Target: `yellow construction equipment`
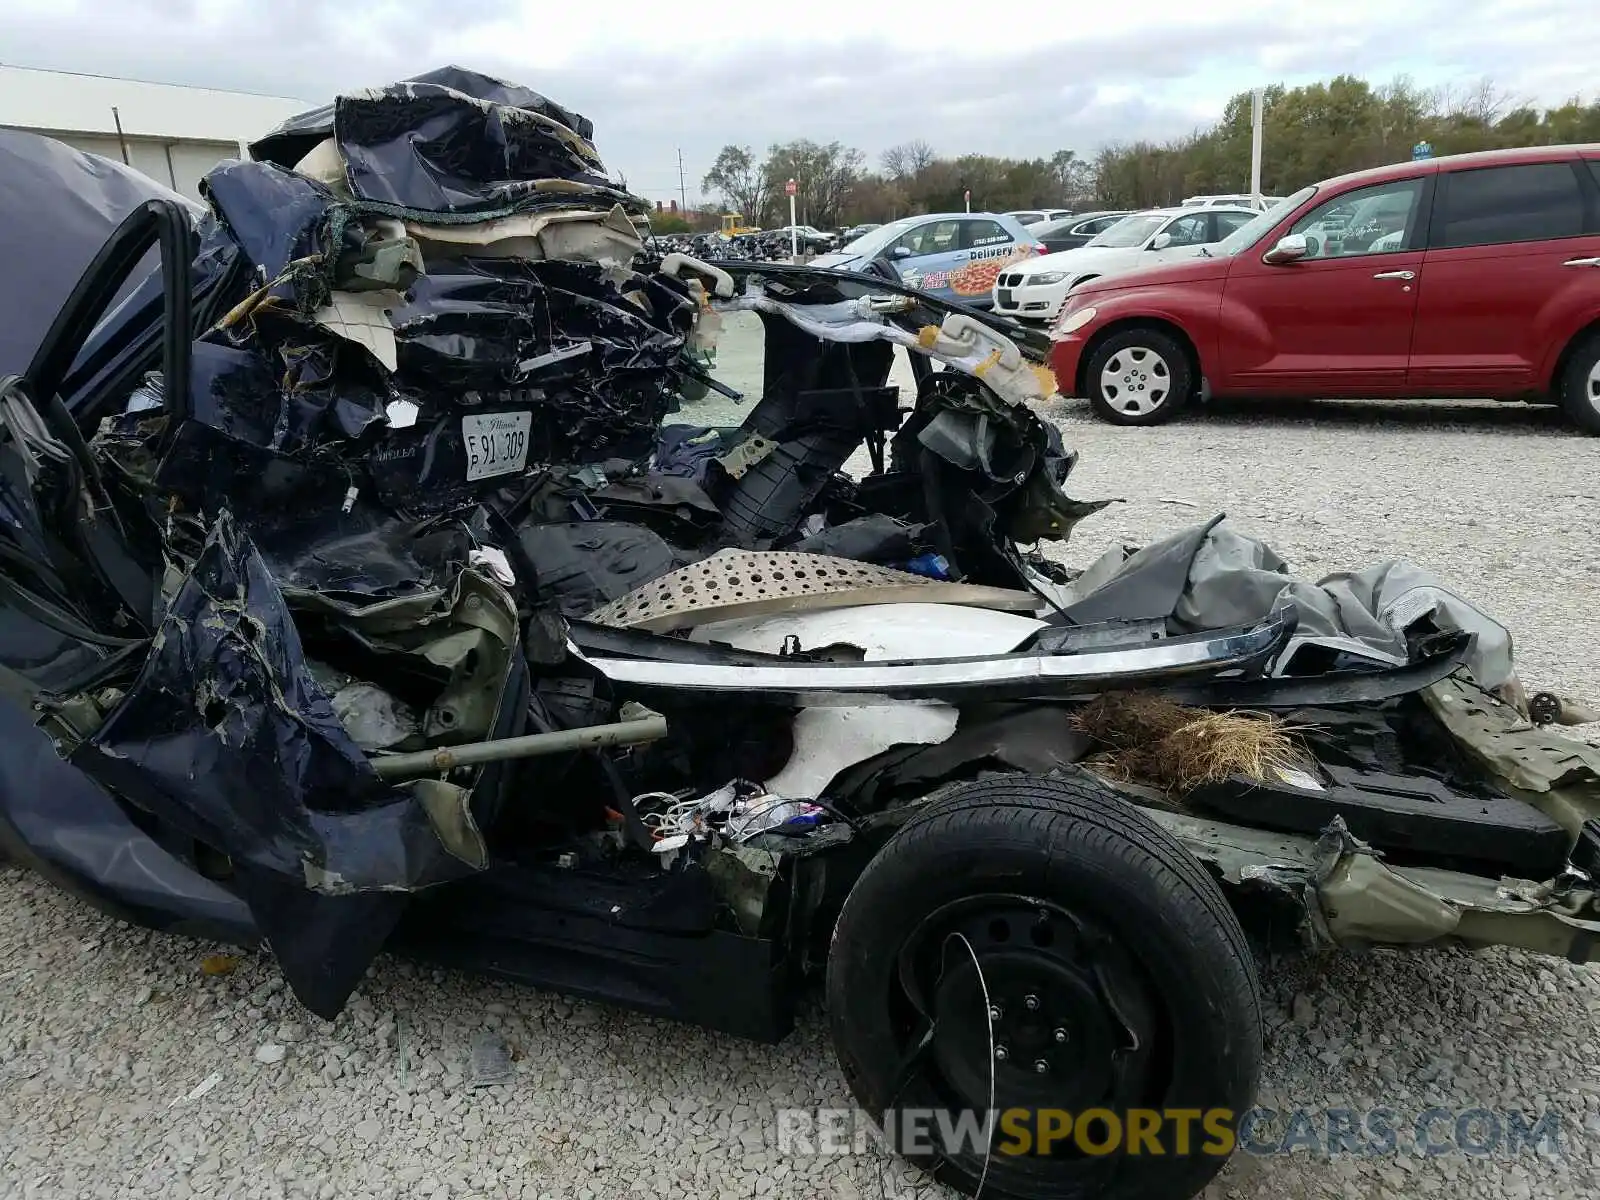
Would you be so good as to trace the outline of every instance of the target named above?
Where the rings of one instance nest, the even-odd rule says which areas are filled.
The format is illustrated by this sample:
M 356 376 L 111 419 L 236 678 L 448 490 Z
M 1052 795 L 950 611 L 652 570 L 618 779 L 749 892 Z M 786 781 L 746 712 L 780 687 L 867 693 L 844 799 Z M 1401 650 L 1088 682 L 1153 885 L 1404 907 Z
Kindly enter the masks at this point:
M 731 237 L 749 233 L 759 232 L 759 227 L 745 224 L 742 214 L 736 213 L 724 213 L 721 217 L 721 231 L 724 236 Z

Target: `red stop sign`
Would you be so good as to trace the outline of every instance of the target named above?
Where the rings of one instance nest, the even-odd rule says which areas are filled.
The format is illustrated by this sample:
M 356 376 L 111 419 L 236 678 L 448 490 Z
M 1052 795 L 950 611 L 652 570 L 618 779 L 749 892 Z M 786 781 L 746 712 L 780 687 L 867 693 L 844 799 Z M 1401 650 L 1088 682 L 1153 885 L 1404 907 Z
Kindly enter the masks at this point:
M 785 191 L 787 196 L 794 196 L 797 192 L 797 184 L 795 180 L 791 178 L 785 183 Z

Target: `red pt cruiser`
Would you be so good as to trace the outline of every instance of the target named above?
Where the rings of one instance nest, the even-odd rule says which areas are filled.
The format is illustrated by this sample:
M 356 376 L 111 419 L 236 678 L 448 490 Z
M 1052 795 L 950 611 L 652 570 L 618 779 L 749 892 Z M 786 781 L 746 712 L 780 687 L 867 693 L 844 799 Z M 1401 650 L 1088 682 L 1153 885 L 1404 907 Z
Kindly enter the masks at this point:
M 1052 365 L 1062 394 L 1087 397 L 1099 417 L 1125 426 L 1160 423 L 1198 394 L 1238 397 L 1490 398 L 1560 404 L 1581 428 L 1600 434 L 1600 144 L 1487 152 L 1381 167 L 1304 188 L 1194 259 L 1089 282 L 1071 291 L 1053 327 Z

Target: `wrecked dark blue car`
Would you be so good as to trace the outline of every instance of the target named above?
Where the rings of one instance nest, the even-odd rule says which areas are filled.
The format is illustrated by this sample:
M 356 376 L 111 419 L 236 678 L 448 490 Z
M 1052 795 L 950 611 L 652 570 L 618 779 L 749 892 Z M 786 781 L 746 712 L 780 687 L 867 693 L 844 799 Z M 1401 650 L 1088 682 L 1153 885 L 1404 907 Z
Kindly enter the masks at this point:
M 1312 585 L 1219 519 L 1070 572 L 1037 550 L 1104 506 L 1063 492 L 1075 458 L 1029 405 L 1052 393 L 1040 337 L 882 279 L 784 265 L 701 261 L 651 244 L 642 204 L 605 173 L 587 120 L 529 89 L 450 67 L 307 112 L 207 177 L 203 213 L 131 173 L 34 136 L 0 131 L 0 189 L 8 238 L 0 307 L 0 852 L 127 921 L 270 950 L 304 1006 L 331 1017 L 385 950 L 774 1040 L 788 1032 L 796 991 L 823 975 L 842 1069 L 866 1109 L 1250 1108 L 1261 1056 L 1260 992 L 1243 929 L 1275 941 L 1510 943 L 1587 960 L 1600 933 L 1600 752 L 1547 730 L 1571 703 L 1522 693 L 1504 629 L 1421 570 L 1399 562 Z M 1192 1196 L 1222 1161 L 1173 1147 L 1167 1155 L 988 1154 L 981 1145 L 934 1147 L 924 1164 L 959 1189 L 1012 1198 Z M 765 335 L 764 381 L 739 426 L 698 425 L 690 396 L 732 391 L 704 369 L 724 318 L 754 312 Z

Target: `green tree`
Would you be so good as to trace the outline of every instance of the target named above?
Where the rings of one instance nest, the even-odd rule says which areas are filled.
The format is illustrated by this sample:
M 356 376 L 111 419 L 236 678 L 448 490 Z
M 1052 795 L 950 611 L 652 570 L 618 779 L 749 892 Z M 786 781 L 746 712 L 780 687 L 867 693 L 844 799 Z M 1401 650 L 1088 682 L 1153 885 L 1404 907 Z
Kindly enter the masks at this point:
M 1177 203 L 1190 194 L 1245 192 L 1250 186 L 1252 96 L 1246 91 L 1230 98 L 1216 124 L 1164 142 L 1143 141 L 1107 146 L 1090 159 L 1065 149 L 1040 159 L 1004 158 L 974 153 L 942 158 L 927 141 L 907 141 L 882 152 L 879 173 L 865 173 L 861 155 L 834 142 L 824 145 L 806 140 L 773 146 L 758 170 L 748 148 L 725 147 L 705 184 L 749 216 L 786 218 L 781 185 L 789 177 L 797 179 L 802 219 L 815 224 L 885 221 L 912 214 L 962 209 L 964 189 L 972 191 L 972 209 L 1000 211 L 1061 205 L 1134 208 Z M 1487 80 L 1452 88 L 1424 90 L 1404 75 L 1380 86 L 1352 75 L 1342 75 L 1291 89 L 1280 84 L 1265 89 L 1263 192 L 1282 196 L 1327 177 L 1410 158 L 1414 144 L 1427 139 L 1440 154 L 1510 146 L 1600 142 L 1600 100 L 1590 104 L 1577 97 L 1548 111 L 1514 102 Z M 752 173 L 758 177 L 760 203 L 752 202 Z
M 1262 190 L 1281 195 L 1328 177 L 1408 159 L 1416 142 L 1427 140 L 1441 154 L 1516 146 L 1600 140 L 1600 103 L 1585 105 L 1579 98 L 1551 111 L 1515 104 L 1489 80 L 1424 92 L 1404 75 L 1380 87 L 1350 75 L 1289 89 L 1281 85 L 1265 89 Z M 1103 202 L 1129 207 L 1175 203 L 1191 193 L 1245 192 L 1250 184 L 1251 95 L 1242 92 L 1230 100 L 1214 126 L 1161 144 L 1146 142 L 1106 147 L 1095 160 L 1096 188 Z
M 651 230 L 657 234 L 686 234 L 693 231 L 693 225 L 686 217 L 678 213 L 667 211 L 656 211 L 649 215 Z

